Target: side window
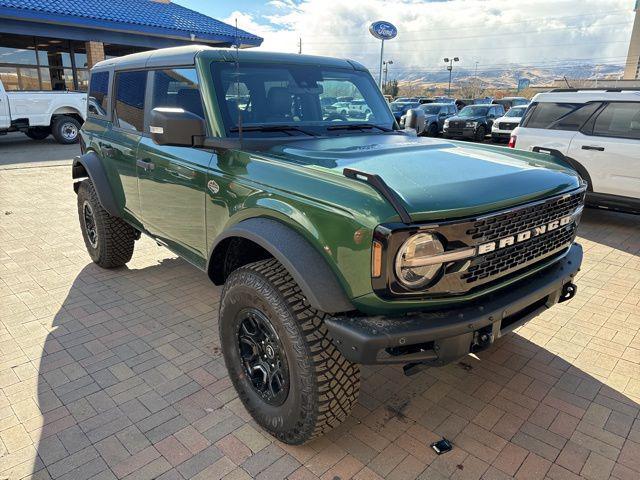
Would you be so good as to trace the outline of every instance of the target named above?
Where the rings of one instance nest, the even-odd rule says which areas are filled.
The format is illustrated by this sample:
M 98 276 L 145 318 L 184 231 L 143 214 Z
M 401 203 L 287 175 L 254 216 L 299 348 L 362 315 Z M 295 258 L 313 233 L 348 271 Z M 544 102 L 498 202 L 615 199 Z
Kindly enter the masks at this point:
M 640 102 L 623 102 L 619 103 L 609 103 L 595 120 L 593 134 L 605 136 L 640 139 Z
M 108 108 L 108 98 L 109 72 L 96 72 L 91 75 L 90 85 L 88 97 L 88 114 L 101 117 L 106 117 Z
M 583 105 L 580 106 L 558 120 L 549 127 L 556 130 L 577 131 L 580 130 L 583 126 L 601 105 L 600 101 Z
M 120 72 L 116 73 L 115 84 L 114 124 L 118 127 L 128 130 L 142 132 L 144 127 L 144 103 L 146 88 L 147 71 L 133 71 L 129 72 Z
M 195 69 L 179 69 L 174 69 L 158 70 L 154 72 L 152 103 L 150 109 L 158 107 L 164 107 L 181 108 L 204 118 L 203 106 L 200 94 L 197 76 Z
M 581 104 L 565 103 L 537 103 L 526 116 L 523 123 L 522 127 L 546 129 L 550 128 L 555 122 L 571 113 L 578 108 L 582 106 Z

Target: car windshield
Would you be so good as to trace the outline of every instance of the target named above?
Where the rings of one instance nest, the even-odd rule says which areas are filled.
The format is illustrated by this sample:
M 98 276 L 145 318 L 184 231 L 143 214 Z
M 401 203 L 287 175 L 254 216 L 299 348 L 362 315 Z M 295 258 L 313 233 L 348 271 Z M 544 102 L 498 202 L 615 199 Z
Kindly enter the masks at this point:
M 526 111 L 526 107 L 513 107 L 503 116 L 508 117 L 522 117 L 525 111 Z
M 214 83 L 226 130 L 229 136 L 238 136 L 239 122 L 249 135 L 278 136 L 285 135 L 343 133 L 351 130 L 346 127 L 364 126 L 373 130 L 375 126 L 390 130 L 394 125 L 394 120 L 384 99 L 369 73 L 357 70 L 318 65 L 243 63 L 238 67 L 233 63 L 223 63 L 213 62 L 211 68 Z M 332 104 L 325 98 L 336 99 Z
M 437 114 L 440 112 L 441 106 L 430 104 L 423 104 L 421 107 L 425 114 Z
M 486 116 L 489 108 L 481 106 L 466 106 L 459 112 L 458 117 L 471 117 Z

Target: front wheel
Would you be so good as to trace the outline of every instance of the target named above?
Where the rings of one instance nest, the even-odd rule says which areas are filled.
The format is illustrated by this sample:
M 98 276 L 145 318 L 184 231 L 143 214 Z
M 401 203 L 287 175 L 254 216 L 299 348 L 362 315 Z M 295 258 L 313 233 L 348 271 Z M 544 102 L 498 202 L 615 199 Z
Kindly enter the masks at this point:
M 478 142 L 483 142 L 486 136 L 486 131 L 485 127 L 481 125 L 481 126 L 478 127 L 475 136 L 475 140 Z
M 76 119 L 69 116 L 63 115 L 55 118 L 52 124 L 52 132 L 55 139 L 58 143 L 65 144 L 70 144 L 77 143 L 79 139 L 79 134 L 81 123 Z
M 431 123 L 425 133 L 427 136 L 432 137 L 437 137 L 438 133 L 438 125 L 435 123 Z
M 77 201 L 79 219 L 84 240 L 88 252 L 95 263 L 104 268 L 115 268 L 125 265 L 132 257 L 136 235 L 135 229 L 121 219 L 110 215 L 101 205 L 93 184 L 90 180 L 83 180 L 78 188 Z
M 280 440 L 289 444 L 301 444 L 315 437 L 326 433 L 338 425 L 348 416 L 358 397 L 360 380 L 359 366 L 348 361 L 333 345 L 324 322 L 326 315 L 310 307 L 296 283 L 283 266 L 275 258 L 248 264 L 232 272 L 225 284 L 220 304 L 219 325 L 220 340 L 229 375 L 245 407 L 259 425 Z

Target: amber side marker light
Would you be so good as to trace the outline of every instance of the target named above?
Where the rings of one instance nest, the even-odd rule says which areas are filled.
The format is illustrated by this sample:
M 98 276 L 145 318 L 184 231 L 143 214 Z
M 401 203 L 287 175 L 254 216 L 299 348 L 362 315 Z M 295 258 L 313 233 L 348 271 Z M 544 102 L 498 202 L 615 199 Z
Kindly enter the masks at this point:
M 377 278 L 381 276 L 382 270 L 382 244 L 377 241 L 373 241 L 372 256 L 372 277 Z

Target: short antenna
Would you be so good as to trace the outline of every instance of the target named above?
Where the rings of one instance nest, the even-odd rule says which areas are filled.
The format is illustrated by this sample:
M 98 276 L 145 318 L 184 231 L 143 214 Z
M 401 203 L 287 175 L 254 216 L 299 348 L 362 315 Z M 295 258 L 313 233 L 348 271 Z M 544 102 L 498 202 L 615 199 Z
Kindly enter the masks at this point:
M 242 126 L 242 118 L 240 106 L 240 85 L 239 78 L 240 74 L 239 69 L 240 65 L 239 54 L 239 47 L 238 22 L 236 17 L 235 22 L 235 41 L 236 59 L 235 63 L 236 77 L 236 94 L 237 116 L 237 123 L 240 146 L 242 145 L 242 137 L 243 133 Z

